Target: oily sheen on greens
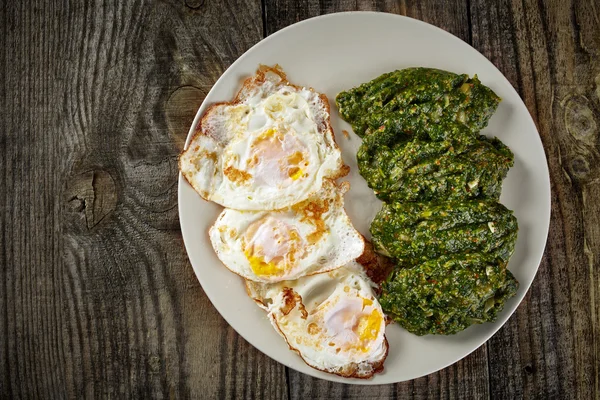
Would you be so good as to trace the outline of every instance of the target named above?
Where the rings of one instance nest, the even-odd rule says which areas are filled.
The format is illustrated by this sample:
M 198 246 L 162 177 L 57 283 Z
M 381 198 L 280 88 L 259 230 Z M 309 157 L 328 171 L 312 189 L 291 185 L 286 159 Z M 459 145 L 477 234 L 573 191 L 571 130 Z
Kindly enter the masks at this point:
M 384 134 L 373 134 L 364 138 L 357 154 L 359 171 L 380 199 L 387 202 L 438 201 L 485 198 L 498 199 L 501 191 L 501 184 L 513 162 L 513 153 L 497 139 L 465 137 L 461 139 L 447 139 L 440 141 L 428 141 L 416 139 L 407 142 L 397 141 L 397 137 Z
M 412 266 L 445 255 L 457 253 L 480 253 L 507 261 L 513 253 L 516 240 L 517 221 L 512 212 L 496 201 L 469 201 L 432 203 L 413 202 L 384 204 L 372 223 L 370 230 L 372 235 L 375 249 L 382 254 L 392 257 L 402 266 Z
M 464 254 L 445 256 L 423 262 L 413 267 L 396 269 L 382 285 L 382 291 L 379 301 L 387 315 L 411 332 L 418 335 L 433 334 L 453 334 L 461 331 L 474 323 L 490 322 L 495 320 L 498 314 L 503 308 L 506 300 L 515 295 L 518 285 L 517 281 L 506 267 L 506 261 L 492 258 L 480 253 Z
M 488 121 L 498 106 L 500 99 L 492 90 L 481 84 L 477 76 L 470 78 L 465 74 L 460 75 L 436 69 L 416 67 L 404 69 L 385 74 L 365 84 L 338 94 L 336 102 L 342 118 L 351 124 L 355 133 L 362 137 L 376 130 L 383 130 L 402 135 L 428 136 L 435 138 L 454 128 L 455 125 L 460 125 L 472 132 L 478 132 L 486 126 Z

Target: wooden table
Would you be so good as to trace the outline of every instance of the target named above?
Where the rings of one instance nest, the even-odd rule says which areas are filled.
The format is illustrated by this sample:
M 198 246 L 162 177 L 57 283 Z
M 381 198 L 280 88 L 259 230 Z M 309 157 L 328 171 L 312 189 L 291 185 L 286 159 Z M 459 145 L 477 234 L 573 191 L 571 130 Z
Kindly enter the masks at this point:
M 0 275 L 0 397 L 5 398 L 336 398 L 600 399 L 600 2 L 559 0 L 336 1 L 218 0 L 100 1 L 4 1 L 0 13 L 0 145 L 1 181 Z M 545 256 L 533 285 L 514 316 L 490 341 L 462 361 L 427 377 L 394 385 L 363 387 L 330 383 L 295 372 L 261 354 L 233 331 L 208 301 L 194 275 L 182 243 L 177 210 L 177 158 L 195 112 L 213 83 L 236 58 L 264 37 L 292 23 L 321 14 L 354 9 L 383 11 L 407 15 L 437 25 L 471 44 L 497 66 L 520 93 L 537 124 L 548 158 L 552 184 L 552 218 Z

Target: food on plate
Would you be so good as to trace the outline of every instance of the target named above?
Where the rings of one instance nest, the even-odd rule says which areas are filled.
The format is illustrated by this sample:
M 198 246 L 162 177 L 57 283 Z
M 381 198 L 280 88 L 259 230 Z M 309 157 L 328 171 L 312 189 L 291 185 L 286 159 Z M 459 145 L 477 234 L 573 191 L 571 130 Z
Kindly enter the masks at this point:
M 506 267 L 506 261 L 489 257 L 482 253 L 463 253 L 435 258 L 422 262 L 410 268 L 397 268 L 382 285 L 382 293 L 379 299 L 385 313 L 401 326 L 416 335 L 435 334 L 453 334 L 461 331 L 474 323 L 493 322 L 504 306 L 506 300 L 515 295 L 518 287 L 518 282 Z
M 376 293 L 379 293 L 381 284 L 389 275 L 394 268 L 394 262 L 388 257 L 376 252 L 372 243 L 365 239 L 365 249 L 363 253 L 356 261 L 363 267 L 364 271 L 367 276 L 375 286 L 374 288 Z
M 364 238 L 353 226 L 344 209 L 344 201 L 343 196 L 350 186 L 346 183 L 338 184 L 325 178 L 321 189 L 306 200 L 287 208 L 273 211 L 244 211 L 225 209 L 219 216 L 209 232 L 210 240 L 217 255 L 226 267 L 244 278 L 260 282 L 273 282 L 296 279 L 304 276 L 332 270 L 344 265 L 360 256 L 364 249 Z
M 361 174 L 380 199 L 387 202 L 434 201 L 486 198 L 499 199 L 502 182 L 513 163 L 513 153 L 497 139 L 476 138 L 464 138 L 460 140 L 448 139 L 441 141 L 425 141 L 417 139 L 407 142 L 397 142 L 394 137 L 377 133 L 365 137 L 357 154 L 359 170 Z
M 348 169 L 343 163 L 330 123 L 329 104 L 326 96 L 309 89 L 291 84 L 278 66 L 272 67 L 260 66 L 255 76 L 245 80 L 242 88 L 232 102 L 212 105 L 205 113 L 188 147 L 180 156 L 179 167 L 184 177 L 204 199 L 213 201 L 226 207 L 239 210 L 273 210 L 290 206 L 306 199 L 320 189 L 325 179 L 334 179 L 347 174 Z
M 286 341 L 290 348 L 296 352 L 310 366 L 316 369 L 345 377 L 368 378 L 383 369 L 383 364 L 388 353 L 388 345 L 385 335 L 386 321 L 380 305 L 374 295 L 372 286 L 361 265 L 353 261 L 345 266 L 330 272 L 301 278 L 297 280 L 268 284 L 246 281 L 248 294 L 268 313 L 268 317 L 275 329 Z
M 347 377 L 368 378 L 381 370 L 389 349 L 385 334 L 386 319 L 374 294 L 375 284 L 369 279 L 368 270 L 381 281 L 383 268 L 378 265 L 382 256 L 375 255 L 370 244 L 365 252 L 365 239 L 353 226 L 344 209 L 344 195 L 349 189 L 348 182 L 336 183 L 335 179 L 348 174 L 348 167 L 344 165 L 330 125 L 329 104 L 325 95 L 291 84 L 279 67 L 260 66 L 254 77 L 248 79 L 232 102 L 213 105 L 204 115 L 190 144 L 180 157 L 180 169 L 187 180 L 202 197 L 226 207 L 209 230 L 209 237 L 216 254 L 227 268 L 245 279 L 248 293 L 268 314 L 271 323 L 307 364 L 317 369 Z M 357 259 L 366 264 L 365 268 L 357 263 Z
M 362 137 L 376 130 L 384 130 L 402 136 L 424 137 L 437 138 L 461 126 L 472 132 L 477 132 L 484 128 L 500 102 L 500 98 L 490 89 L 482 84 L 476 76 L 470 78 L 465 74 L 460 75 L 437 69 L 417 67 L 399 70 L 384 74 L 369 82 L 339 94 L 336 99 L 337 106 L 342 117 L 351 124 L 355 133 Z
M 372 241 L 378 252 L 394 259 L 403 267 L 409 267 L 440 256 L 455 253 L 481 253 L 507 261 L 513 253 L 518 231 L 517 221 L 512 212 L 501 204 L 494 201 L 481 201 L 477 200 L 434 203 L 426 202 L 389 203 L 384 205 L 371 224 Z
M 514 250 L 518 230 L 517 221 L 510 210 L 497 202 L 501 194 L 502 182 L 513 165 L 513 153 L 498 139 L 479 135 L 500 103 L 500 98 L 477 78 L 429 68 L 409 68 L 382 75 L 369 82 L 339 94 L 336 101 L 341 115 L 363 140 L 356 156 L 360 173 L 384 204 L 371 225 L 374 249 L 395 264 L 390 274 L 382 279 L 380 299 L 384 311 L 397 323 L 415 334 L 454 334 L 473 324 L 494 320 L 508 298 L 516 293 L 518 282 L 505 267 Z

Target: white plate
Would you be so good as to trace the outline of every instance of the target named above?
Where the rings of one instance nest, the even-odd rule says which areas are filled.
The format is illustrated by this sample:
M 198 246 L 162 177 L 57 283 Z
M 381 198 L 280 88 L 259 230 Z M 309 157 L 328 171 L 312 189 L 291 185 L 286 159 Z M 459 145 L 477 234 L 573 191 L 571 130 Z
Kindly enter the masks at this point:
M 410 18 L 383 13 L 353 12 L 326 15 L 301 22 L 280 31 L 257 44 L 238 59 L 215 84 L 197 113 L 188 137 L 188 142 L 196 125 L 207 106 L 217 101 L 229 101 L 238 90 L 243 79 L 254 74 L 258 64 L 280 64 L 292 83 L 311 87 L 327 95 L 332 106 L 332 124 L 345 161 L 352 168 L 349 177 L 352 187 L 345 200 L 348 213 L 357 229 L 367 236 L 370 222 L 379 208 L 379 202 L 357 172 L 355 155 L 361 140 L 352 133 L 350 139 L 344 137 L 342 130 L 352 131 L 350 126 L 339 118 L 334 101 L 337 93 L 372 79 L 385 72 L 413 66 L 434 67 L 459 73 L 478 74 L 482 82 L 493 89 L 503 100 L 483 133 L 498 137 L 515 152 L 515 163 L 504 183 L 501 201 L 516 213 L 520 229 L 515 253 L 508 266 L 521 284 L 517 295 L 509 301 L 496 322 L 473 326 L 454 336 L 414 336 L 396 325 L 389 325 L 386 331 L 390 346 L 384 372 L 369 380 L 347 379 L 320 372 L 309 367 L 294 353 L 290 351 L 282 338 L 273 330 L 264 313 L 246 295 L 241 278 L 228 271 L 218 260 L 208 240 L 207 230 L 221 210 L 220 206 L 202 200 L 180 175 L 179 180 L 179 209 L 182 232 L 189 258 L 202 287 L 218 311 L 236 331 L 254 346 L 272 358 L 296 370 L 327 380 L 361 384 L 384 384 L 413 379 L 439 370 L 461 359 L 479 347 L 503 325 L 524 297 L 536 273 L 545 247 L 550 217 L 550 186 L 546 158 L 537 130 L 523 102 L 505 77 L 483 56 L 461 40 L 438 28 Z

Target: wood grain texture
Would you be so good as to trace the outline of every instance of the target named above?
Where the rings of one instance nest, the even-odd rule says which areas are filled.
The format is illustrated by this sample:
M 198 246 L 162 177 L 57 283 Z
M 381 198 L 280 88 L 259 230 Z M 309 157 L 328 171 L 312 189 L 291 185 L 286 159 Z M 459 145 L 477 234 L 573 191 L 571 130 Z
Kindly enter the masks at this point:
M 2 213 L 2 286 L 0 298 L 1 365 L 0 398 L 282 398 L 287 395 L 284 368 L 240 339 L 214 309 L 202 291 L 187 260 L 180 233 L 177 210 L 177 158 L 195 110 L 217 78 L 239 56 L 262 37 L 261 2 L 240 0 L 187 5 L 182 1 L 138 2 L 4 2 L 2 6 L 2 107 L 1 111 Z
M 311 0 L 292 1 L 282 0 L 265 0 L 265 22 L 267 35 L 299 21 L 316 16 L 335 12 L 354 11 L 378 11 L 399 14 L 422 20 L 435 25 L 457 36 L 465 41 L 469 41 L 470 36 L 467 0 L 449 0 L 445 1 L 427 0 L 423 1 L 415 0 L 401 0 L 397 1 L 385 0 L 368 0 L 364 1 L 341 0 L 337 1 L 327 0 L 323 1 Z
M 503 395 L 509 386 L 513 398 L 599 398 L 598 383 L 600 360 L 598 345 L 599 302 L 598 298 L 600 239 L 598 235 L 599 203 L 590 201 L 598 193 L 600 101 L 597 78 L 600 72 L 600 9 L 597 2 L 564 2 L 512 1 L 500 1 L 492 7 L 486 1 L 472 1 L 471 6 L 474 45 L 505 74 L 524 100 L 537 124 L 548 159 L 552 186 L 552 218 L 545 256 L 529 294 L 507 325 L 489 342 L 490 390 L 492 395 Z
M 517 399 L 600 399 L 600 65 L 600 3 L 596 1 L 481 0 L 411 1 L 252 0 L 50 1 L 0 3 L 0 166 L 0 398 L 220 398 Z M 247 49 L 263 37 L 293 23 L 317 15 L 346 10 L 377 10 L 407 15 L 437 25 L 473 45 L 503 72 L 524 100 L 538 126 L 548 159 L 552 185 L 552 219 L 545 257 L 530 292 L 508 323 L 486 344 L 465 359 L 437 373 L 403 384 L 363 387 L 325 382 L 285 368 L 248 345 L 217 313 L 198 284 L 183 248 L 177 212 L 177 157 L 198 106 L 222 72 Z

